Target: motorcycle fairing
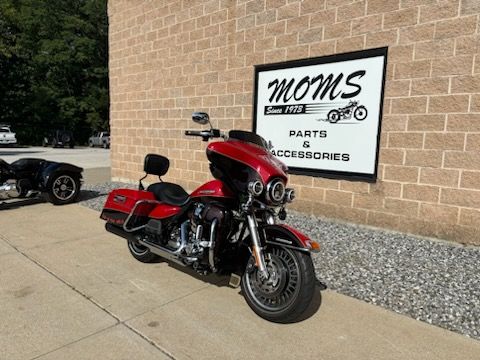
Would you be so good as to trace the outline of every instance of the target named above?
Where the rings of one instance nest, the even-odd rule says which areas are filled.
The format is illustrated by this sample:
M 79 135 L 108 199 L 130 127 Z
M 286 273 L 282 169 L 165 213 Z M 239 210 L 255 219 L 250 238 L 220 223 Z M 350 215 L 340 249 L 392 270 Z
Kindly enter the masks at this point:
M 261 229 L 264 233 L 267 243 L 274 243 L 281 246 L 299 248 L 308 251 L 315 252 L 319 252 L 319 247 L 318 243 L 317 243 L 301 232 L 285 224 L 276 224 L 272 225 L 264 225 Z M 276 239 L 282 239 L 279 241 L 272 240 L 267 240 L 270 237 Z
M 207 156 L 213 163 L 212 158 L 215 154 L 221 157 L 225 157 L 247 166 L 252 169 L 257 173 L 264 184 L 267 184 L 269 180 L 275 177 L 282 178 L 285 182 L 287 179 L 287 167 L 285 165 L 266 149 L 257 145 L 236 140 L 229 140 L 224 142 L 214 142 L 209 144 L 207 148 Z
M 49 180 L 52 176 L 59 172 L 67 172 L 79 174 L 81 180 L 82 176 L 81 173 L 83 172 L 83 168 L 70 164 L 66 163 L 62 163 L 46 161 L 40 166 L 44 168 L 40 170 L 38 174 L 38 181 L 39 189 L 43 190 L 47 188 Z

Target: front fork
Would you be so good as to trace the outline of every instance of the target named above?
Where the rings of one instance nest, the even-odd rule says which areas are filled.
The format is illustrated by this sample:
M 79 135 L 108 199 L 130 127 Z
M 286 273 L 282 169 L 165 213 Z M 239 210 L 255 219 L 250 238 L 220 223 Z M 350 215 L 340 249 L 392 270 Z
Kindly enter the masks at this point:
M 268 278 L 269 276 L 266 265 L 262 250 L 260 238 L 258 230 L 258 225 L 254 214 L 247 214 L 247 219 L 250 235 L 251 233 L 253 252 L 260 275 L 265 278 Z

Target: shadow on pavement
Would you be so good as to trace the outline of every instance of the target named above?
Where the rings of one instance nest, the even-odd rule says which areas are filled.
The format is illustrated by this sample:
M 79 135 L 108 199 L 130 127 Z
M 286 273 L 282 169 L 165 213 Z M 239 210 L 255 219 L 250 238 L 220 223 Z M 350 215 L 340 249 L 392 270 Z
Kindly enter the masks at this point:
M 30 198 L 18 200 L 10 201 L 0 202 L 0 210 L 10 210 L 22 207 L 24 206 L 38 204 L 46 202 L 46 200 L 42 197 L 36 197 L 34 198 Z
M 90 200 L 101 196 L 108 195 L 108 193 L 102 193 L 97 191 L 89 190 L 81 190 L 80 194 L 77 201 L 78 202 Z
M 11 156 L 27 154 L 42 153 L 45 151 L 7 151 L 0 151 L 0 156 L 7 156 L 11 155 Z
M 164 262 L 168 263 L 170 267 L 189 275 L 193 277 L 198 280 L 220 287 L 230 287 L 229 282 L 229 276 L 225 275 L 211 274 L 207 275 L 203 275 L 199 274 L 190 267 L 183 267 L 167 260 L 160 258 L 154 263 Z M 326 285 L 317 279 L 316 278 L 315 285 L 315 289 L 312 301 L 307 309 L 297 320 L 291 323 L 296 323 L 301 322 L 308 319 L 314 315 L 320 309 L 322 302 L 322 296 L 321 292 L 327 289 Z M 241 290 L 237 294 L 243 297 Z

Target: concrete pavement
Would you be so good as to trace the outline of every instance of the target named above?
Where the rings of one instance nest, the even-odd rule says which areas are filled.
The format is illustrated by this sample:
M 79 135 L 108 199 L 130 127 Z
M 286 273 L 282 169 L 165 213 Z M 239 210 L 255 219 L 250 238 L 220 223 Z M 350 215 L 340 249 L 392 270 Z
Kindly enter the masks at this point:
M 22 158 L 42 158 L 48 160 L 62 162 L 68 162 L 85 169 L 94 168 L 101 168 L 110 167 L 110 150 L 99 148 L 77 147 L 73 149 L 65 148 L 37 147 L 15 148 L 10 148 L 0 147 L 0 158 L 10 163 Z
M 0 360 L 31 359 L 213 359 L 370 359 L 479 359 L 480 342 L 394 313 L 372 305 L 327 290 L 322 292 L 307 319 L 296 324 L 282 325 L 265 322 L 252 312 L 237 290 L 225 286 L 226 279 L 214 276 L 202 278 L 164 262 L 145 264 L 135 261 L 129 254 L 124 240 L 105 232 L 98 212 L 76 205 L 60 207 L 42 203 L 0 211 Z

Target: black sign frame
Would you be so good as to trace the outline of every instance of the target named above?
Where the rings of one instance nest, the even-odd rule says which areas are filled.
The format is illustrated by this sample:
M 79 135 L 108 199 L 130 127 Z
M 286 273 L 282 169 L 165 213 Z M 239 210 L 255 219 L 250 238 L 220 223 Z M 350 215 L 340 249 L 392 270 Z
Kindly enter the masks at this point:
M 252 130 L 255 134 L 257 130 L 257 121 L 258 89 L 259 73 L 265 71 L 278 70 L 299 67 L 332 63 L 383 56 L 384 58 L 380 97 L 378 126 L 377 133 L 376 144 L 375 165 L 373 173 L 362 173 L 343 171 L 316 169 L 296 167 L 289 167 L 289 173 L 292 174 L 335 179 L 376 183 L 378 175 L 378 166 L 380 146 L 381 126 L 383 115 L 384 95 L 387 67 L 388 47 L 375 48 L 339 54 L 334 54 L 325 56 L 274 63 L 255 65 L 254 70 L 253 113 Z

